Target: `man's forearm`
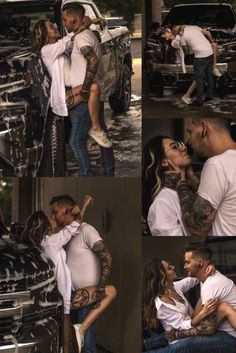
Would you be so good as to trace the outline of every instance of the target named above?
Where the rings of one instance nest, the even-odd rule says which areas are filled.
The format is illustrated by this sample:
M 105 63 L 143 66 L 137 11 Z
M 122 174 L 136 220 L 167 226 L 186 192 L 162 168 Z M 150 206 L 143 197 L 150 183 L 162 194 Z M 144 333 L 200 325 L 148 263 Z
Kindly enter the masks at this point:
M 173 341 L 177 339 L 180 339 L 193 336 L 206 336 L 211 335 L 215 333 L 217 327 L 216 320 L 216 313 L 214 312 L 201 321 L 201 323 L 196 327 L 184 330 L 173 330 L 168 333 L 166 333 L 166 337 L 170 340 L 168 341 Z
M 100 259 L 101 263 L 101 271 L 100 280 L 98 286 L 104 287 L 107 280 L 110 275 L 111 269 L 112 258 L 110 253 L 106 247 L 103 241 L 99 241 L 95 243 L 93 247 L 93 250 Z
M 98 68 L 99 60 L 92 47 L 88 46 L 86 46 L 81 48 L 81 52 L 87 61 L 87 64 L 85 77 L 80 94 L 85 100 L 88 100 L 91 86 L 94 81 Z
M 201 237 L 205 237 L 208 233 L 211 227 L 212 222 L 214 218 L 215 211 L 210 202 L 202 198 L 196 194 L 192 192 L 188 184 L 184 179 L 177 185 L 177 192 L 179 197 L 182 215 L 182 217 L 186 227 L 191 235 L 193 235 Z

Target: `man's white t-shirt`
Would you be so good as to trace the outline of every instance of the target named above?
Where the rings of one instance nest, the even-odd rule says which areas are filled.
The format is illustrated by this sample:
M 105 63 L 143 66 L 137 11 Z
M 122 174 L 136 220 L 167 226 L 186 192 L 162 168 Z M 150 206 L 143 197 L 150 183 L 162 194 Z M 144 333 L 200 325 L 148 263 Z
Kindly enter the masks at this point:
M 76 35 L 74 40 L 74 44 L 71 56 L 71 62 L 70 79 L 72 87 L 78 86 L 83 84 L 85 78 L 87 65 L 87 61 L 81 52 L 81 48 L 88 46 L 92 47 L 99 60 L 99 64 L 97 74 L 94 80 L 99 84 L 101 91 L 101 100 L 103 100 L 103 82 L 102 78 L 103 76 L 103 72 L 101 58 L 102 57 L 100 44 L 95 34 L 91 30 L 87 29 L 82 32 Z
M 205 163 L 202 171 L 198 194 L 203 198 L 209 201 L 213 207 L 217 210 L 215 217 L 212 224 L 212 229 L 209 235 L 216 236 L 236 236 L 236 150 L 227 150 L 227 151 L 217 156 L 209 158 Z
M 71 275 L 72 285 L 73 289 L 80 289 L 89 286 L 94 286 L 98 284 L 100 277 L 100 271 L 101 267 L 99 258 L 97 256 L 92 250 L 93 246 L 97 241 L 101 241 L 102 239 L 96 229 L 87 223 L 83 222 L 78 229 L 78 233 L 71 241 L 66 251 L 67 259 L 67 265 L 70 271 Z
M 218 303 L 227 303 L 231 305 L 236 310 L 236 287 L 233 281 L 228 278 L 222 274 L 217 270 L 212 276 L 207 277 L 206 281 L 201 284 L 201 297 L 203 306 L 209 299 L 216 299 Z M 224 331 L 233 336 L 236 337 L 236 330 L 231 326 L 227 320 L 224 320 L 218 329 Z
M 164 187 L 158 194 L 155 198 L 149 209 L 148 215 L 147 219 L 150 231 L 153 236 L 186 236 L 188 235 L 182 220 L 181 210 L 178 195 L 176 191 L 166 187 Z
M 186 26 L 185 25 L 183 34 L 181 37 L 181 45 L 185 45 L 189 46 L 194 55 L 195 58 L 203 58 L 208 57 L 213 54 L 213 50 L 211 44 L 207 38 L 206 38 L 202 32 L 200 27 L 196 26 Z

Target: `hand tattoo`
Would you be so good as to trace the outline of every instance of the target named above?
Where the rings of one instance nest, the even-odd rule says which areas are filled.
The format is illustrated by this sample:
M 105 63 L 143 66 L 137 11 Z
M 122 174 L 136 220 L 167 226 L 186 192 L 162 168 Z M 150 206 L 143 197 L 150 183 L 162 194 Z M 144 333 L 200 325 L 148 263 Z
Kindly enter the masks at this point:
M 212 222 L 214 218 L 216 211 L 213 207 L 210 202 L 199 196 L 193 193 L 190 188 L 186 181 L 182 181 L 177 185 L 177 190 L 180 201 L 181 208 L 183 220 L 187 229 L 191 235 L 202 237 L 206 236 L 209 232 L 211 228 Z
M 105 293 L 104 288 L 100 287 L 97 287 L 97 288 L 96 292 L 95 290 L 92 296 L 94 301 L 95 301 L 94 308 L 98 308 L 99 307 L 101 302 L 104 298 L 105 297 Z
M 177 186 L 177 184 L 181 179 L 181 175 L 180 173 L 170 172 L 171 173 L 166 173 L 164 176 L 164 185 L 169 188 L 176 190 Z
M 110 253 L 106 247 L 103 241 L 97 241 L 94 245 L 92 250 L 93 250 L 100 259 L 101 263 L 101 275 L 100 280 L 98 286 L 103 287 L 105 286 L 105 283 L 107 279 L 110 275 L 111 269 L 112 258 Z
M 99 61 L 97 56 L 92 47 L 90 46 L 85 46 L 80 49 L 82 54 L 86 60 L 87 62 L 86 74 L 85 77 L 84 82 L 82 86 L 81 95 L 84 99 L 89 95 L 90 89 L 91 86 L 94 81 L 98 68 Z

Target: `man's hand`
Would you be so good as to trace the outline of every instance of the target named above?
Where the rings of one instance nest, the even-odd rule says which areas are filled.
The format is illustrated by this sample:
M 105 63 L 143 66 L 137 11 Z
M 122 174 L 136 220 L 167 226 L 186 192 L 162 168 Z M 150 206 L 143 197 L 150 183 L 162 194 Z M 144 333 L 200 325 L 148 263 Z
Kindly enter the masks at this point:
M 177 338 L 177 336 L 178 330 L 177 330 L 173 328 L 172 327 L 171 331 L 169 331 L 165 332 L 165 335 L 168 341 L 171 342 L 176 340 Z

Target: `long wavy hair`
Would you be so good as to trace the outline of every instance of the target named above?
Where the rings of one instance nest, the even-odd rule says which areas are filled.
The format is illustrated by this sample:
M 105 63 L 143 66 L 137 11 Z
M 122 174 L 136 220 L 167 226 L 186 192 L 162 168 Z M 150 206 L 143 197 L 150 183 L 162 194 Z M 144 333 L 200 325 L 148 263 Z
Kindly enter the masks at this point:
M 161 164 L 164 158 L 165 158 L 165 154 L 163 144 L 163 139 L 168 138 L 167 136 L 157 135 L 150 140 L 145 146 L 143 150 L 143 156 L 142 179 L 142 197 L 143 217 L 147 218 L 148 211 L 151 204 L 156 195 L 160 192 L 164 185 L 163 174 L 164 170 Z
M 142 302 L 143 308 L 143 319 L 147 324 L 149 328 L 153 328 L 158 327 L 159 324 L 156 311 L 155 302 L 156 297 L 163 295 L 169 294 L 168 284 L 166 276 L 166 272 L 161 260 L 159 258 L 155 258 L 155 259 L 147 263 L 144 269 L 143 276 Z
M 47 30 L 45 23 L 48 20 L 39 20 L 35 25 L 31 35 L 31 44 L 33 52 L 40 56 L 41 50 L 43 46 L 49 43 L 49 40 Z
M 42 211 L 35 211 L 27 220 L 26 225 L 22 233 L 22 241 L 32 246 L 35 246 L 39 248 L 41 247 L 41 243 L 46 234 L 50 234 L 51 230 L 51 225 L 49 220 L 46 214 Z

